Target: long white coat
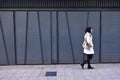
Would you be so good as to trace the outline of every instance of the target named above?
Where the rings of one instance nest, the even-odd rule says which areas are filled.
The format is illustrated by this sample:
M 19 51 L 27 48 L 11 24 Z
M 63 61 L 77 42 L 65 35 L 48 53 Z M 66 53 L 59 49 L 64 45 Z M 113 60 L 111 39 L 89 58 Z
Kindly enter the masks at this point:
M 88 54 L 94 54 L 94 50 L 93 47 L 94 49 L 93 40 L 92 42 L 93 36 L 89 33 L 87 32 L 84 36 L 85 40 L 86 38 L 87 43 L 91 45 L 90 49 L 85 49 L 84 47 L 83 53 Z

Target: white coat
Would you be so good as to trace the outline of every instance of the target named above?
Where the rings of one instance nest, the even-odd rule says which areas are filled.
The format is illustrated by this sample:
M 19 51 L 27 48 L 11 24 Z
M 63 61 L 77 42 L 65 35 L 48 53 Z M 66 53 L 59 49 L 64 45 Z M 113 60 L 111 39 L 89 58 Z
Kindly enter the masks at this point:
M 83 53 L 88 54 L 94 54 L 94 50 L 93 47 L 94 49 L 93 40 L 92 42 L 93 36 L 89 33 L 87 32 L 84 36 L 84 37 L 86 40 L 89 45 L 90 43 L 91 48 L 90 46 L 90 49 L 85 49 L 84 47 Z

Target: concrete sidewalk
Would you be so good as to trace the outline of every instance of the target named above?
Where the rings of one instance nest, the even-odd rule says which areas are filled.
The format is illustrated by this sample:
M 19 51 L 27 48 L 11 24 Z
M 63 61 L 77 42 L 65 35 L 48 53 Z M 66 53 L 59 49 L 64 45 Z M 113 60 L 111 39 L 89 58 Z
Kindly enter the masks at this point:
M 21 65 L 5 66 L 0 66 L 0 80 L 120 80 L 120 63 L 112 63 L 114 64 L 110 63 L 112 64 L 93 64 L 91 65 L 95 67 L 95 69 L 90 69 L 84 68 L 86 69 L 82 70 L 80 65 L 78 64 L 67 64 L 61 65 L 63 64 L 59 65 Z M 46 76 L 46 72 L 56 72 L 56 77 L 55 75 L 49 76 L 51 75 Z M 85 67 L 87 67 L 86 65 Z

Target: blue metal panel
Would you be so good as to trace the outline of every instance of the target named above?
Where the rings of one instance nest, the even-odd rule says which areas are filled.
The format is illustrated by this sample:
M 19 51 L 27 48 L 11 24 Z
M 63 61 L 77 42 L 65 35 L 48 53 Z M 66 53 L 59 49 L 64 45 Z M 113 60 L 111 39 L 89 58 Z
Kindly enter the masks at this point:
M 52 27 L 52 56 L 51 54 L 52 59 L 52 63 L 57 63 L 57 55 L 58 57 L 57 52 L 57 29 L 56 25 L 57 27 L 56 20 L 56 12 L 52 12 L 52 18 L 51 16 L 52 20 L 51 18 L 52 23 L 51 21 Z
M 7 57 L 5 49 L 4 38 L 3 29 L 1 17 L 0 18 L 0 64 L 8 64 L 7 61 Z
M 28 15 L 28 28 L 27 43 L 27 51 L 26 55 L 27 53 L 26 59 L 27 57 L 26 62 L 26 64 L 38 64 L 42 63 L 41 60 L 42 62 L 41 58 L 41 54 L 40 51 L 41 53 L 40 48 L 40 42 L 39 38 L 40 40 L 39 36 L 38 19 L 37 12 L 29 12 Z
M 102 46 L 101 50 L 102 56 L 101 58 L 102 62 L 120 62 L 120 11 L 103 11 L 102 14 L 102 41 L 101 46 Z
M 59 55 L 58 53 L 59 57 L 59 63 L 71 63 L 72 62 L 73 64 L 73 59 L 71 49 L 69 38 L 68 30 L 67 25 L 67 21 L 66 17 L 65 12 L 59 12 L 58 15 L 58 32 L 59 36 L 58 34 L 59 40 L 58 39 L 59 43 L 58 45 L 59 47 Z
M 24 64 L 25 56 L 25 43 L 26 39 L 25 41 L 26 37 L 25 39 L 26 35 L 25 37 L 26 29 L 26 12 L 25 11 L 23 12 L 16 12 L 16 17 L 15 15 L 16 19 L 16 48 L 17 52 L 16 50 L 17 54 L 17 64 Z
M 50 25 L 50 12 L 39 12 L 40 16 L 41 32 L 42 37 L 41 35 L 42 41 L 42 48 L 43 46 L 42 50 L 43 48 L 43 54 L 44 64 L 50 64 L 51 62 L 51 38 Z
M 7 12 L 2 12 L 0 13 L 3 27 L 3 31 L 5 39 L 6 46 L 8 54 L 9 65 L 10 64 L 15 64 L 15 53 L 14 50 L 15 52 L 14 48 L 15 50 L 14 45 L 14 27 L 13 23 L 14 25 L 13 20 L 13 12 L 7 11 L 9 12 L 5 11 Z

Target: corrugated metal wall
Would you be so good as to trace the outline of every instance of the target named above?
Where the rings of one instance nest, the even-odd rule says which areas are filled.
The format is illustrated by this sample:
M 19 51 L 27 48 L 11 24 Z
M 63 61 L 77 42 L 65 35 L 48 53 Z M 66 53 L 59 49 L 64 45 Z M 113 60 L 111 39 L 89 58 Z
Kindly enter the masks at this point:
M 120 8 L 120 1 L 118 0 L 0 0 L 0 8 Z
M 46 64 L 67 63 L 79 63 L 82 61 L 83 55 L 83 50 L 81 45 L 83 41 L 83 37 L 85 28 L 88 26 L 92 26 L 94 29 L 94 33 L 95 53 L 94 58 L 92 61 L 93 63 L 100 62 L 120 62 L 120 51 L 119 49 L 120 45 L 119 40 L 120 42 L 120 26 L 120 14 L 120 1 L 118 0 L 0 0 L 0 64 Z
M 93 63 L 100 62 L 120 62 L 120 41 L 120 26 L 120 11 L 0 11 L 0 60 L 0 64 L 49 64 L 70 63 L 79 63 L 82 61 L 83 57 L 83 50 L 81 45 L 83 41 L 84 31 L 87 25 L 93 27 L 94 31 L 94 35 L 95 53 L 94 57 L 92 61 Z

